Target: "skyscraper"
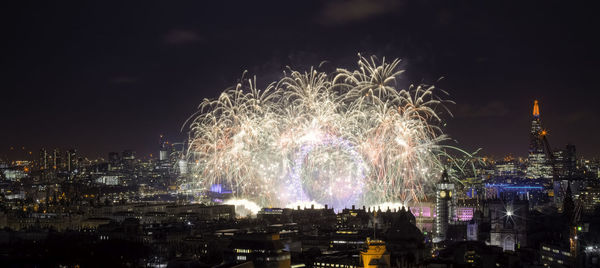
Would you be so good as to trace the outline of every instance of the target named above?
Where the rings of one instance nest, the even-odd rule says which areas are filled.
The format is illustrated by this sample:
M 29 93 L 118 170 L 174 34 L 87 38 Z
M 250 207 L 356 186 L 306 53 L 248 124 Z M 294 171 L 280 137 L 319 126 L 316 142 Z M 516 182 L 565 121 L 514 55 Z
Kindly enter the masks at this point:
M 167 149 L 168 145 L 168 141 L 164 140 L 164 136 L 162 135 L 160 135 L 160 140 L 159 157 L 159 161 L 166 161 L 168 157 L 168 151 Z
M 122 153 L 122 160 L 127 161 L 131 161 L 135 160 L 135 152 L 131 150 L 124 150 Z
M 565 152 L 566 150 L 566 156 L 564 162 L 564 166 L 566 171 L 566 175 L 569 179 L 576 175 L 576 163 L 577 159 L 576 154 L 576 149 L 575 145 L 569 144 L 567 144 L 566 147 Z
M 76 150 L 74 149 L 70 149 L 65 153 L 65 157 L 66 171 L 71 172 L 73 172 L 77 167 L 77 157 Z
M 121 161 L 120 157 L 118 152 L 109 152 L 108 157 L 108 161 L 110 165 L 114 167 L 118 166 Z
M 61 169 L 63 164 L 62 162 L 62 158 L 59 149 L 54 149 L 53 154 L 53 169 L 58 170 L 56 169 Z
M 47 149 L 42 148 L 40 151 L 39 162 L 39 169 L 44 170 L 48 169 L 48 154 L 46 150 Z
M 558 178 L 563 179 L 572 179 L 576 174 L 576 149 L 575 145 L 567 144 L 565 149 L 555 150 L 553 151 L 555 165 L 555 169 L 557 173 Z
M 540 118 L 540 111 L 537 99 L 535 100 L 532 114 L 533 116 L 530 132 L 530 140 L 528 156 L 528 163 L 526 173 L 526 177 L 531 179 L 544 178 L 552 178 L 552 168 L 549 164 L 544 150 L 544 146 L 543 141 L 540 135 L 543 131 Z

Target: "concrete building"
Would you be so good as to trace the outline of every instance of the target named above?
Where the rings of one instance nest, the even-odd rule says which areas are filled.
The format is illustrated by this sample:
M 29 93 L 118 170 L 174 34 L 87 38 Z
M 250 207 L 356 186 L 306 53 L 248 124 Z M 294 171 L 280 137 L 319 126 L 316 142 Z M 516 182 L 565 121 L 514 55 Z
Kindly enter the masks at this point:
M 291 266 L 291 258 L 290 253 L 284 250 L 284 246 L 280 239 L 280 234 L 262 233 L 250 233 L 248 234 L 238 234 L 234 235 L 232 242 L 230 246 L 233 252 L 233 258 L 232 262 L 237 263 L 242 263 L 250 261 L 253 263 L 254 267 L 265 267 L 282 268 Z

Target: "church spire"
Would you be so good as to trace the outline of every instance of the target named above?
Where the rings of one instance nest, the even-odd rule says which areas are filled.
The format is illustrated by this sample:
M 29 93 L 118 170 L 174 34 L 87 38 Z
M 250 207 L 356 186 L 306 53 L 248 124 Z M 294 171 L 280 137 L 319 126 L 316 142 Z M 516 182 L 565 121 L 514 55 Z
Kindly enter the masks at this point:
M 538 100 L 534 100 L 533 115 L 534 117 L 539 118 L 540 114 L 539 109 Z
M 571 192 L 570 182 L 567 182 L 567 187 L 563 201 L 563 214 L 567 221 L 569 221 L 569 222 L 573 220 L 573 217 L 575 206 L 572 196 L 572 190 Z

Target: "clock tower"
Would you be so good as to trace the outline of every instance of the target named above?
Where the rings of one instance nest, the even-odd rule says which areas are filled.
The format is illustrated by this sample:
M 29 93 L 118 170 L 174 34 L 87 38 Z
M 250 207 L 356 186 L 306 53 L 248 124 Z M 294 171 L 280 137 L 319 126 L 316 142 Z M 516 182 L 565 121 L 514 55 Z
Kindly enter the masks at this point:
M 449 222 L 450 220 L 450 209 L 454 192 L 454 185 L 449 180 L 448 175 L 446 170 L 444 170 L 440 182 L 436 186 L 436 213 L 437 215 L 435 219 L 435 242 L 440 242 L 445 240 Z

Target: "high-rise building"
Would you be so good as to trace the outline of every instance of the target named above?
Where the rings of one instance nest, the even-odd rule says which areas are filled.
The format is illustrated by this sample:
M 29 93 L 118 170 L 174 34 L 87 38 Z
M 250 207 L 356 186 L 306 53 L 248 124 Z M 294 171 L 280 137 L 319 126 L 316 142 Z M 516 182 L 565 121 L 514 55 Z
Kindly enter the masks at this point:
M 62 162 L 62 158 L 59 149 L 54 149 L 53 154 L 53 169 L 61 169 L 63 164 Z
M 130 161 L 136 160 L 135 159 L 135 152 L 131 150 L 124 150 L 122 154 L 122 159 L 125 161 L 129 160 Z
M 513 159 L 502 161 L 496 163 L 495 166 L 495 170 L 494 175 L 498 177 L 518 177 L 520 174 L 519 169 L 519 165 L 517 161 Z
M 65 154 L 65 160 L 66 170 L 69 172 L 73 172 L 77 167 L 78 162 L 77 159 L 76 150 L 74 149 L 69 149 Z
M 555 150 L 553 153 L 555 165 L 555 169 L 559 178 L 564 179 L 570 179 L 576 175 L 576 149 L 574 145 L 568 144 L 565 149 L 559 150 Z
M 45 170 L 48 169 L 48 154 L 46 149 L 42 148 L 40 151 L 39 162 L 39 169 Z
M 576 149 L 575 145 L 571 144 L 567 144 L 565 149 L 566 151 L 566 156 L 565 160 L 564 165 L 566 172 L 567 177 L 572 177 L 576 175 L 577 169 L 577 163 Z
M 539 105 L 537 100 L 535 100 L 532 114 L 533 116 L 530 132 L 530 140 L 528 158 L 528 163 L 526 173 L 526 177 L 531 179 L 546 178 L 552 178 L 552 168 L 550 165 L 545 153 L 543 139 L 542 141 L 541 135 L 542 131 L 543 131 L 540 118 L 540 112 Z
M 122 153 L 122 165 L 123 169 L 130 171 L 134 168 L 135 154 L 135 152 L 131 150 L 124 150 Z
M 435 219 L 435 228 L 436 236 L 435 238 L 436 242 L 445 241 L 449 222 L 451 218 L 450 211 L 451 213 L 452 198 L 454 189 L 454 185 L 449 180 L 448 175 L 446 171 L 444 171 L 441 178 L 440 182 L 436 186 L 436 210 L 437 216 Z
M 108 160 L 109 164 L 113 166 L 117 166 L 119 164 L 120 160 L 119 153 L 117 152 L 109 152 L 108 156 Z
M 168 159 L 168 152 L 167 148 L 169 143 L 167 142 L 169 141 L 164 140 L 164 136 L 162 135 L 160 135 L 160 140 L 159 157 L 159 161 L 167 161 Z

